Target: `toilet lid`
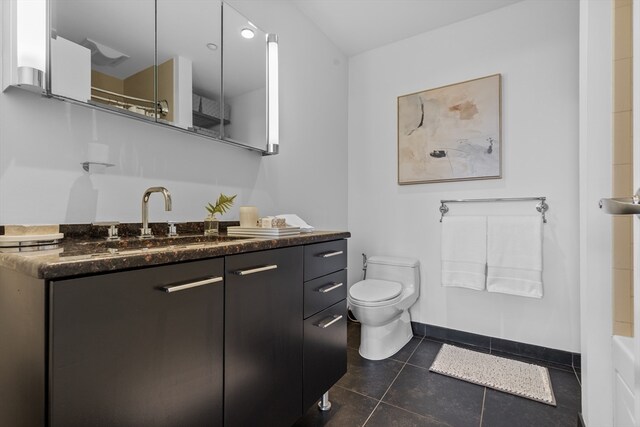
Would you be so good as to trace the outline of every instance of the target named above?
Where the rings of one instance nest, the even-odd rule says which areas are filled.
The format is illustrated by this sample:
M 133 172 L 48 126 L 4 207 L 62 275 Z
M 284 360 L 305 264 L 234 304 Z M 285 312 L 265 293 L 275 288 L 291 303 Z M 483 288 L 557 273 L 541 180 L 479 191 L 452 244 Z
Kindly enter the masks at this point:
M 366 279 L 355 284 L 350 288 L 349 293 L 352 299 L 368 303 L 390 300 L 398 296 L 402 291 L 402 285 L 397 282 L 373 279 Z

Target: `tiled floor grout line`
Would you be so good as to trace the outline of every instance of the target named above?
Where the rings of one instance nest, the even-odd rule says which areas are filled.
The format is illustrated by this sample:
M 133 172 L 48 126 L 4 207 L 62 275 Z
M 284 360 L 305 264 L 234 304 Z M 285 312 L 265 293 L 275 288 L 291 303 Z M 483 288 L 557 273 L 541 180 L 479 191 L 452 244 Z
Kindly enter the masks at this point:
M 484 409 L 486 397 L 487 389 L 487 387 L 484 387 L 483 398 L 481 410 L 479 427 L 482 427 L 483 421 Z
M 373 415 L 390 389 L 393 385 L 407 364 L 407 362 L 413 355 L 424 339 L 423 336 L 410 355 L 407 357 L 407 361 L 405 361 L 400 369 L 397 374 L 387 388 L 365 421 L 362 425 L 362 427 L 365 427 L 366 425 Z
M 429 419 L 435 419 L 431 416 L 428 416 L 414 412 L 409 410 L 395 405 L 388 402 L 382 402 L 380 403 L 384 403 L 384 404 L 395 408 L 408 413 L 418 416 L 422 418 Z

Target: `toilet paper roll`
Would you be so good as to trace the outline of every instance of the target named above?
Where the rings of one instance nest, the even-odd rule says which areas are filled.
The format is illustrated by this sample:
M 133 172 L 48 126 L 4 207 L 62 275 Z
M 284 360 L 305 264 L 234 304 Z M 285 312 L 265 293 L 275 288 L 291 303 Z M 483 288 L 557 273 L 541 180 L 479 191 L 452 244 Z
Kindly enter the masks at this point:
M 256 227 L 258 219 L 258 211 L 257 207 L 253 206 L 240 206 L 240 227 Z

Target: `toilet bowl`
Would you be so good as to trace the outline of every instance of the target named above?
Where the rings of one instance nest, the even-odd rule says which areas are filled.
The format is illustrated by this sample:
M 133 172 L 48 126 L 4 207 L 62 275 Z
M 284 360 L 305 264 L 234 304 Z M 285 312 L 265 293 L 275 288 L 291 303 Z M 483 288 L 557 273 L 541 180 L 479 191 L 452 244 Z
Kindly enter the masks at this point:
M 367 259 L 367 278 L 352 285 L 348 293 L 348 302 L 351 310 L 361 324 L 361 339 L 359 352 L 362 357 L 372 360 L 381 360 L 393 355 L 409 342 L 413 335 L 411 327 L 410 316 L 408 310 L 418 299 L 420 282 L 419 261 L 415 259 L 378 256 L 374 256 Z

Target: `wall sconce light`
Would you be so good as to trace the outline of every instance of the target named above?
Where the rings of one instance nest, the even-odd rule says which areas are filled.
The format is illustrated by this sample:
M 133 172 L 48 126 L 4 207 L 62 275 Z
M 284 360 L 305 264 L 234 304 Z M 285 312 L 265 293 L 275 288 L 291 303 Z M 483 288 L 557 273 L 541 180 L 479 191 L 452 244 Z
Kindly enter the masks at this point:
M 276 34 L 267 34 L 267 108 L 268 113 L 267 122 L 267 148 L 265 155 L 278 154 L 279 150 L 279 100 L 278 93 L 279 89 L 278 78 L 278 39 Z
M 2 21 L 4 50 L 9 56 L 4 58 L 3 83 L 3 90 L 10 86 L 16 86 L 41 93 L 45 92 L 45 76 L 47 52 L 47 0 L 3 0 L 3 23 Z

